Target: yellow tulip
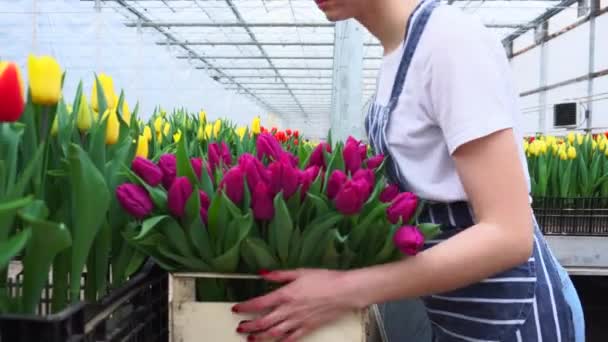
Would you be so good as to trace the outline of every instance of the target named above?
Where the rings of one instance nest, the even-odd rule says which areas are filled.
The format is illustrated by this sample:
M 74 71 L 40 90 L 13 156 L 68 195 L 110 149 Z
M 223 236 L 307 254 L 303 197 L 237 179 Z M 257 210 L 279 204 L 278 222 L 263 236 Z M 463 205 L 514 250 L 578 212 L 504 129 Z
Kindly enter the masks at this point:
M 109 76 L 102 73 L 97 76 L 102 88 L 108 108 L 115 109 L 118 99 L 114 89 L 113 79 Z M 99 111 L 98 96 L 97 87 L 97 83 L 94 79 L 91 96 L 91 105 L 94 111 Z
M 28 66 L 29 86 L 33 103 L 41 105 L 55 105 L 59 100 L 61 92 L 61 86 L 62 72 L 58 63 L 54 58 L 47 56 L 36 57 L 32 55 L 29 55 L 28 60 Z
M 556 144 L 557 139 L 556 138 L 555 136 L 547 136 L 545 140 L 545 142 L 546 142 L 548 146 L 552 146 L 552 145 Z
M 245 127 L 241 127 L 237 128 L 235 132 L 236 132 L 237 136 L 242 140 L 244 137 L 247 131 L 247 128 Z
M 558 150 L 558 145 L 556 144 L 552 144 L 551 147 L 552 151 L 554 155 L 557 154 Z
M 562 151 L 559 152 L 559 156 L 561 160 L 567 160 L 568 158 L 568 156 L 566 152 L 562 150 Z
M 210 139 L 212 134 L 213 129 L 213 125 L 209 124 L 208 123 L 205 127 L 205 137 L 206 139 Z
M 579 133 L 576 137 L 577 137 L 577 141 L 578 145 L 582 145 L 584 140 L 584 136 L 583 135 Z
M 131 115 L 128 103 L 127 103 L 126 99 L 123 99 L 122 109 L 121 112 L 123 120 L 126 122 L 127 126 L 130 126 L 131 120 Z
M 77 126 L 80 132 L 83 133 L 87 131 L 91 128 L 92 124 L 92 116 L 90 112 L 89 106 L 86 99 L 86 96 L 82 95 L 79 106 L 77 116 Z
M 596 141 L 592 141 L 592 150 L 595 151 L 597 149 L 598 145 Z
M 119 134 L 119 127 L 120 129 L 119 123 L 118 116 L 115 110 L 107 109 L 102 116 L 102 120 L 107 118 L 106 127 L 106 144 L 111 145 L 115 144 L 118 140 Z
M 547 143 L 546 145 L 545 141 L 540 140 L 539 143 L 539 147 L 540 153 L 545 154 L 547 151 Z
M 173 138 L 174 142 L 179 142 L 181 138 L 182 134 L 181 130 L 177 129 L 179 130 L 175 133 L 174 132 Z
M 197 138 L 199 141 L 203 141 L 205 137 L 203 125 L 201 124 L 198 129 L 197 132 Z
M 568 149 L 567 154 L 569 159 L 575 159 L 577 155 L 577 153 L 576 149 L 572 146 L 571 145 Z
M 605 151 L 606 147 L 606 140 L 601 140 L 598 145 L 600 151 Z
M 202 110 L 199 113 L 199 119 L 200 123 L 205 123 L 206 121 L 206 112 Z
M 213 131 L 214 137 L 218 138 L 221 129 L 222 123 L 220 119 L 216 120 L 213 127 Z
M 251 126 L 251 130 L 253 134 L 260 134 L 261 130 L 261 121 L 260 117 L 255 117 L 252 122 Z
M 574 143 L 575 137 L 575 136 L 574 132 L 569 132 L 571 133 L 568 133 L 567 137 L 568 143 L 572 145 Z
M 170 122 L 166 122 L 163 128 L 163 135 L 166 136 L 169 134 L 171 126 L 169 123 Z
M 143 130 L 143 136 L 148 140 L 146 141 L 151 141 L 152 137 L 152 135 L 150 127 L 147 125 L 146 125 Z
M 163 119 L 160 117 L 159 117 L 155 119 L 154 124 L 155 131 L 157 135 L 161 133 L 162 131 L 163 123 Z
M 528 152 L 529 146 L 529 145 L 528 141 L 524 139 L 523 146 L 524 152 Z
M 535 139 L 535 141 L 534 142 L 530 144 L 529 149 L 528 149 L 530 154 L 534 156 L 538 156 L 540 149 L 538 144 Z
M 148 159 L 149 148 L 148 143 L 149 140 L 144 134 L 140 135 L 137 142 L 136 155 L 136 156 Z

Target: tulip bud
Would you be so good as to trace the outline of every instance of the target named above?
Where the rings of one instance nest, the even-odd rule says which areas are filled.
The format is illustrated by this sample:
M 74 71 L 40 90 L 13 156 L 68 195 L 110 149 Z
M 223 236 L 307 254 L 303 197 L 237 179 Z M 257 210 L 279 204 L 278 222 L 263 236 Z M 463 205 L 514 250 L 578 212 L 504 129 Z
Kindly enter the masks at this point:
M 176 159 L 175 155 L 169 154 L 165 154 L 160 157 L 158 164 L 163 174 L 162 182 L 165 189 L 169 189 L 174 181 L 176 177 Z
M 261 122 L 260 117 L 255 117 L 252 122 L 251 126 L 251 130 L 253 134 L 260 134 L 261 132 Z
M 128 103 L 127 103 L 126 99 L 123 99 L 122 109 L 121 110 L 121 114 L 123 119 L 127 125 L 128 126 L 130 126 L 131 120 L 131 115 Z
M 269 164 L 268 170 L 269 178 L 268 176 L 269 185 L 273 195 L 275 195 L 282 191 L 284 199 L 289 199 L 297 190 L 299 185 L 298 178 L 298 170 L 292 166 L 290 161 L 279 161 Z
M 171 126 L 169 122 L 165 122 L 163 129 L 163 134 L 164 136 L 168 136 L 170 131 Z
M 202 124 L 200 124 L 197 131 L 197 140 L 202 141 L 205 139 L 204 128 Z
M 149 150 L 148 141 L 144 135 L 140 135 L 137 141 L 136 154 L 136 156 L 143 158 L 148 158 Z
M 572 146 L 570 146 L 567 151 L 568 158 L 572 160 L 576 158 L 577 157 L 577 153 L 576 148 L 575 148 Z
M 232 162 L 232 155 L 229 148 L 224 141 L 220 144 L 214 143 L 209 144 L 208 151 L 208 161 L 212 170 L 217 169 L 221 164 L 225 167 L 231 166 Z
M 366 199 L 370 195 L 373 190 L 375 183 L 375 176 L 373 171 L 369 169 L 360 169 L 353 175 L 352 179 L 355 181 L 361 180 L 363 182 L 359 183 L 364 187 L 364 192 Z
M 237 166 L 227 171 L 224 175 L 219 188 L 223 188 L 225 192 L 228 197 L 233 203 L 238 204 L 242 202 L 244 194 L 244 180 L 245 174 L 241 168 Z
M 107 118 L 106 125 L 106 145 L 114 145 L 118 141 L 120 130 L 119 122 L 118 117 L 115 111 L 107 109 L 102 118 Z
M 346 144 L 343 151 L 343 156 L 345 165 L 345 169 L 347 173 L 354 174 L 361 166 L 362 161 L 358 143 L 351 139 L 350 144 L 348 141 Z
M 175 143 L 176 143 L 180 141 L 182 134 L 181 130 L 177 129 L 179 130 L 175 133 L 174 132 L 173 139 Z
M 411 256 L 415 256 L 420 251 L 421 251 L 424 245 L 424 236 L 417 227 L 411 226 L 405 226 L 398 229 L 393 236 L 393 240 L 394 244 L 403 254 Z
M 189 181 L 187 177 L 177 177 L 171 186 L 168 192 L 167 198 L 168 202 L 168 207 L 171 214 L 177 217 L 181 217 L 184 215 L 187 202 L 191 195 L 193 191 L 192 186 Z
M 400 194 L 394 199 L 392 203 L 387 209 L 387 214 L 388 218 L 391 223 L 396 224 L 401 220 L 403 222 L 408 222 L 413 216 L 417 208 L 418 200 L 416 196 L 412 193 L 407 192 Z
M 271 191 L 269 187 L 263 182 L 257 183 L 253 193 L 252 200 L 252 207 L 254 213 L 254 217 L 259 220 L 271 220 L 274 215 L 273 196 Z
M 151 197 L 147 192 L 144 187 L 134 184 L 126 183 L 117 187 L 116 192 L 117 198 L 123 209 L 136 218 L 140 220 L 150 215 L 154 207 Z
M 98 74 L 97 78 L 102 87 L 103 92 L 105 96 L 106 103 L 109 108 L 115 108 L 118 99 L 114 90 L 114 86 L 113 81 L 111 77 L 104 74 Z M 91 98 L 91 105 L 94 111 L 99 111 L 97 87 L 97 83 L 95 80 L 93 83 Z
M 337 194 L 347 180 L 347 176 L 340 170 L 334 170 L 330 176 L 327 185 L 327 195 L 329 199 L 334 199 Z
M 381 193 L 379 197 L 380 201 L 384 203 L 389 203 L 391 202 L 396 198 L 399 193 L 399 189 L 397 185 L 393 184 L 391 184 L 386 187 Z
M 81 97 L 77 115 L 77 126 L 80 132 L 84 133 L 90 129 L 92 125 L 93 118 L 90 112 L 89 106 L 86 99 L 86 95 L 85 97 L 84 94 Z
M 243 139 L 247 131 L 247 128 L 245 127 L 240 127 L 236 129 L 235 132 L 241 141 Z
M 366 199 L 364 195 L 365 190 L 360 181 L 356 181 L 350 180 L 345 183 L 335 196 L 334 201 L 337 210 L 341 213 L 345 215 L 353 215 L 358 213 L 361 209 Z
M 151 127 L 146 125 L 143 130 L 143 134 L 146 138 L 148 142 L 151 141 L 152 138 Z
M 262 163 L 251 154 L 243 154 L 239 159 L 238 163 L 240 167 L 244 173 L 248 183 L 249 189 L 255 189 L 257 183 L 262 182 L 267 182 L 267 174 Z
M 222 125 L 222 121 L 218 119 L 218 120 L 215 121 L 213 127 L 213 133 L 215 138 L 219 137 L 220 132 Z
M 49 56 L 35 57 L 29 54 L 28 61 L 29 87 L 33 103 L 43 105 L 55 105 L 60 100 L 62 72 L 59 65 L 55 59 Z
M 293 132 L 293 136 L 296 138 L 299 138 L 300 133 L 298 133 L 300 132 L 296 130 Z
M 284 152 L 284 151 L 279 142 L 276 138 L 271 135 L 267 133 L 263 133 L 258 136 L 256 143 L 257 157 L 261 160 L 265 157 L 270 161 L 276 161 L 280 159 Z
M 0 122 L 13 122 L 18 120 L 22 114 L 25 107 L 23 81 L 18 67 L 15 63 L 4 62 L 0 61 L 0 95 Z
M 384 161 L 384 155 L 381 154 L 367 159 L 366 164 L 367 168 L 370 169 L 377 169 Z
M 323 150 L 328 151 L 326 152 L 331 153 L 331 147 L 329 144 L 325 143 L 320 143 L 320 144 L 316 146 L 311 155 L 307 167 L 316 166 L 323 168 L 327 167 L 326 166 L 326 163 Z
M 147 183 L 151 186 L 157 186 L 161 183 L 163 176 L 161 169 L 154 163 L 142 157 L 137 156 L 133 161 L 131 167 L 132 171 L 135 173 Z

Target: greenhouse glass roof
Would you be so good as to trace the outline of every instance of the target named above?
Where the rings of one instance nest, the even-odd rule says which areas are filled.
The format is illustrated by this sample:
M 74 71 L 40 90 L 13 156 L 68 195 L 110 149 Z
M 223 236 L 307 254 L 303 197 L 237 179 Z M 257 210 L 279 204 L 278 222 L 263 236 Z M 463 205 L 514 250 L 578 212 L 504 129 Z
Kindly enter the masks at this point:
M 78 5 L 92 8 L 98 6 L 104 13 L 113 13 L 125 26 L 144 33 L 146 42 L 170 49 L 174 58 L 187 62 L 191 68 L 207 74 L 224 88 L 249 97 L 268 110 L 282 117 L 285 123 L 298 128 L 308 127 L 322 137 L 329 127 L 329 116 L 331 105 L 334 44 L 334 24 L 328 22 L 312 0 L 96 0 L 81 0 Z M 545 15 L 556 9 L 568 8 L 574 21 L 577 16 L 577 1 L 537 1 L 449 0 L 444 2 L 476 15 L 505 42 L 543 22 Z M 366 99 L 371 96 L 375 87 L 375 78 L 381 61 L 382 49 L 372 36 L 366 32 L 364 51 L 363 89 Z

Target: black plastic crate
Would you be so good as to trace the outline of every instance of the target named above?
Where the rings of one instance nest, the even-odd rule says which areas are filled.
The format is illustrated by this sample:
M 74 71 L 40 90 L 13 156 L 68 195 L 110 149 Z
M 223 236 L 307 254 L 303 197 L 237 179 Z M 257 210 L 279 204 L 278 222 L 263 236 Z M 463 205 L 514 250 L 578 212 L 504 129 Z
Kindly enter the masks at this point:
M 541 198 L 534 198 L 533 207 L 538 222 L 544 234 L 551 235 L 601 236 L 608 236 L 608 198 L 600 198 L 596 197 L 588 198 L 551 198 L 543 197 Z
M 121 287 L 116 289 L 97 303 L 80 303 L 72 305 L 58 313 L 44 316 L 0 315 L 0 342 L 155 342 L 168 342 L 168 274 L 152 263 L 147 263 L 141 271 Z M 47 310 L 48 301 L 51 297 L 46 297 L 42 302 L 39 310 Z

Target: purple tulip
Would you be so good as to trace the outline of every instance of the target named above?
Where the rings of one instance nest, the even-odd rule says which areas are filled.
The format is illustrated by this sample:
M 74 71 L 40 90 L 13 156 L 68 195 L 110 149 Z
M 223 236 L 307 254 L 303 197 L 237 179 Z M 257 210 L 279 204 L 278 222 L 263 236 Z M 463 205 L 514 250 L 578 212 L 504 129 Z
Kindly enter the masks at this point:
M 313 182 L 315 181 L 318 176 L 320 170 L 319 166 L 312 166 L 304 170 L 299 171 L 298 182 L 300 185 L 302 199 L 305 198 L 308 191 Z
M 246 179 L 250 190 L 256 187 L 257 183 L 262 182 L 267 182 L 267 173 L 265 169 L 263 164 L 251 154 L 243 154 L 238 161 L 239 166 L 245 174 Z
M 256 186 L 253 193 L 252 200 L 252 208 L 254 213 L 254 217 L 259 220 L 270 220 L 273 218 L 274 214 L 273 197 L 271 189 L 263 182 L 259 182 Z
M 354 138 L 350 135 L 347 139 L 345 146 L 347 145 L 351 145 L 356 146 L 360 156 L 361 160 L 365 160 L 367 157 L 367 146 Z
M 165 154 L 160 157 L 158 164 L 163 174 L 162 182 L 165 189 L 169 189 L 174 181 L 176 177 L 176 159 L 175 155 L 171 154 Z
M 278 161 L 270 164 L 268 168 L 268 179 L 271 191 L 275 195 L 283 190 L 283 195 L 285 199 L 290 198 L 297 190 L 299 185 L 298 178 L 298 170 L 292 166 L 289 161 Z
M 225 167 L 230 167 L 232 163 L 232 156 L 229 147 L 222 141 L 221 145 L 214 143 L 209 144 L 208 151 L 208 161 L 212 170 L 214 170 L 221 165 Z
M 392 202 L 392 203 L 387 210 L 387 215 L 390 222 L 394 224 L 398 223 L 400 219 L 405 223 L 409 221 L 413 216 L 417 208 L 418 200 L 414 193 L 407 192 L 398 194 Z
M 199 189 L 199 194 L 200 204 L 202 208 L 208 209 L 210 205 L 210 201 L 209 197 L 204 191 L 200 190 Z
M 139 185 L 129 183 L 125 183 L 117 187 L 116 192 L 117 199 L 125 211 L 126 211 L 131 215 L 140 220 L 151 214 L 154 207 L 152 200 L 145 188 Z
M 145 182 L 151 186 L 157 186 L 161 183 L 163 176 L 161 169 L 154 163 L 144 158 L 140 157 L 136 157 L 133 161 L 131 167 L 134 173 L 144 180 Z
M 265 157 L 270 161 L 275 161 L 280 160 L 284 152 L 283 148 L 277 139 L 272 135 L 268 133 L 263 133 L 258 136 L 256 143 L 257 156 L 260 161 Z
M 244 179 L 245 175 L 242 169 L 238 167 L 234 167 L 224 174 L 223 178 L 220 185 L 220 188 L 223 188 L 226 193 L 228 197 L 233 203 L 238 204 L 242 202 L 244 194 Z
M 191 183 L 187 177 L 177 177 L 173 183 L 168 192 L 168 205 L 170 213 L 177 217 L 183 217 L 188 199 L 189 199 L 192 194 L 193 190 Z
M 200 210 L 200 214 L 201 218 L 205 225 L 208 225 L 208 209 L 201 207 Z
M 214 177 L 211 169 L 209 164 L 204 165 L 206 164 L 205 163 L 202 158 L 191 158 L 191 164 L 194 171 L 199 180 L 201 179 L 202 175 L 202 171 L 203 167 L 205 167 L 210 178 L 213 182 Z
M 330 176 L 327 185 L 327 195 L 330 199 L 334 199 L 337 194 L 347 180 L 346 174 L 340 170 L 334 170 Z
M 284 152 L 280 159 L 283 162 L 285 162 L 289 164 L 295 168 L 296 167 L 298 167 L 299 161 L 298 157 L 294 156 L 292 153 L 288 152 Z
M 348 143 L 344 146 L 343 155 L 345 166 L 345 171 L 351 175 L 361 168 L 362 159 L 359 150 L 357 142 Z
M 375 175 L 373 171 L 369 169 L 360 169 L 352 176 L 353 180 L 363 180 L 368 186 L 367 192 L 367 196 L 369 196 L 373 190 L 373 189 L 375 185 Z
M 361 209 L 366 199 L 364 195 L 365 187 L 362 180 L 354 181 L 349 179 L 342 187 L 335 196 L 334 201 L 337 210 L 341 213 L 345 215 L 353 215 L 358 213 Z
M 369 158 L 366 162 L 367 168 L 370 169 L 374 170 L 376 169 L 383 163 L 384 159 L 384 155 L 382 154 Z
M 393 241 L 395 246 L 405 255 L 414 256 L 423 248 L 425 239 L 424 240 L 424 235 L 420 232 L 418 228 L 413 226 L 405 226 L 398 229 L 395 233 L 393 237 Z
M 393 201 L 396 198 L 400 191 L 397 185 L 393 184 L 390 184 L 382 191 L 379 197 L 380 201 L 384 203 L 389 203 Z
M 307 167 L 317 166 L 322 168 L 326 168 L 326 163 L 324 155 L 323 150 L 328 151 L 326 152 L 331 153 L 331 147 L 329 144 L 325 143 L 320 143 L 313 151 L 310 157 Z

